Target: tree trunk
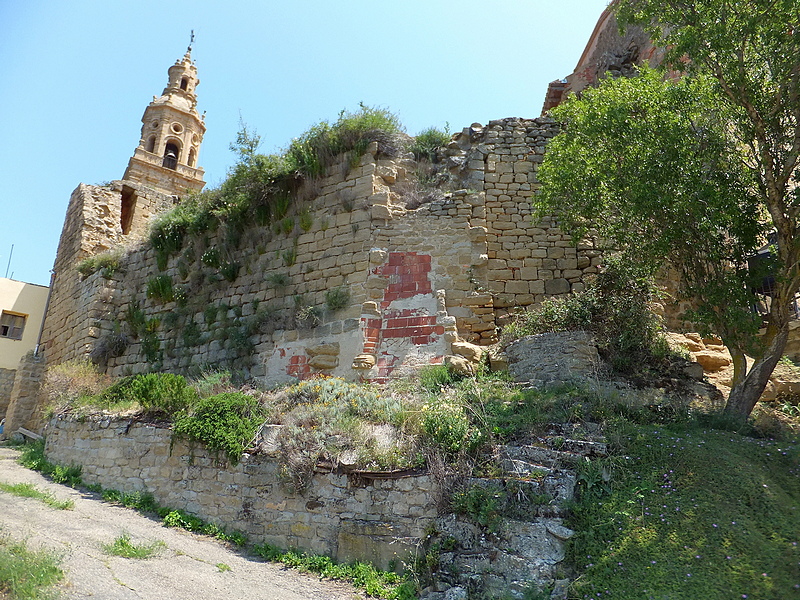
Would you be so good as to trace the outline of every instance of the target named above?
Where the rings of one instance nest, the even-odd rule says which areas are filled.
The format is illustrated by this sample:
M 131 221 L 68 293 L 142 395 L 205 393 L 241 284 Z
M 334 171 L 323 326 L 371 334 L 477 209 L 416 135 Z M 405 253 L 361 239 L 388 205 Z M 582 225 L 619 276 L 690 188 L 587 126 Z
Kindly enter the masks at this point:
M 786 320 L 771 337 L 766 348 L 760 358 L 756 360 L 745 377 L 736 383 L 730 393 L 724 412 L 745 421 L 749 416 L 764 390 L 774 369 L 782 355 L 788 338 L 789 328 Z

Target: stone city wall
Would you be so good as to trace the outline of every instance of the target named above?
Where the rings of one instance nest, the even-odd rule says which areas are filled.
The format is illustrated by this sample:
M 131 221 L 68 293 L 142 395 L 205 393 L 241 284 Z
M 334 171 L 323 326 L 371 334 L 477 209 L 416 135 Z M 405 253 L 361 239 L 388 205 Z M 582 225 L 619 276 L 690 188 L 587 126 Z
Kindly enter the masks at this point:
M 4 418 L 7 410 L 14 382 L 16 371 L 15 369 L 8 369 L 0 368 L 0 419 Z
M 117 181 L 107 186 L 79 185 L 73 192 L 70 198 L 54 265 L 54 277 L 50 302 L 44 324 L 43 335 L 49 364 L 57 364 L 89 353 L 93 345 L 92 325 L 102 318 L 103 287 L 96 281 L 83 281 L 75 267 L 81 260 L 118 247 L 128 234 L 132 237 L 145 235 L 147 224 L 152 217 L 173 204 L 170 198 L 132 183 Z M 127 233 L 123 235 L 123 222 Z
M 530 197 L 537 185 L 536 173 L 548 139 L 557 132 L 551 119 L 504 119 L 463 129 L 446 148 L 445 162 L 455 182 L 448 193 L 428 194 L 414 175 L 418 166 L 409 155 L 391 160 L 380 155 L 375 144 L 354 168 L 346 156 L 320 180 L 304 184 L 278 224 L 250 224 L 236 232 L 225 226 L 187 240 L 167 261 L 146 245 L 133 243 L 118 224 L 123 208 L 106 209 L 105 204 L 122 203 L 127 182 L 115 182 L 111 188 L 80 187 L 73 196 L 56 265 L 57 279 L 44 339 L 51 364 L 92 354 L 113 376 L 157 369 L 191 373 L 210 368 L 229 367 L 271 381 L 320 373 L 382 381 L 396 371 L 444 360 L 448 355 L 481 356 L 472 346 L 493 344 L 512 307 L 532 305 L 546 297 L 583 289 L 583 276 L 597 271 L 600 255 L 590 247 L 575 247 L 550 219 L 531 223 Z M 73 266 L 92 250 L 65 247 L 73 238 L 104 248 L 126 243 L 120 267 L 114 274 L 99 272 L 81 280 Z M 329 307 L 331 289 L 348 293 L 346 306 Z M 143 230 L 142 220 L 156 213 L 141 211 L 130 229 Z M 153 293 L 154 284 L 168 285 L 175 298 Z M 145 329 L 132 329 L 131 320 L 139 319 Z
M 45 359 L 42 354 L 35 356 L 33 351 L 29 351 L 21 360 L 15 376 L 8 404 L 5 413 L 5 422 L 4 434 L 7 438 L 21 427 L 36 432 L 41 426 L 41 413 L 40 390 L 45 367 Z
M 187 511 L 226 529 L 240 531 L 256 543 L 269 543 L 282 548 L 297 548 L 330 556 L 339 561 L 367 560 L 384 569 L 407 559 L 436 515 L 433 483 L 427 475 L 374 480 L 330 473 L 314 475 L 310 486 L 302 496 L 288 492 L 279 482 L 279 463 L 273 458 L 261 455 L 245 455 L 237 466 L 223 466 L 201 446 L 190 448 L 178 439 L 171 447 L 171 430 L 125 420 L 87 420 L 83 422 L 57 417 L 48 425 L 46 453 L 49 460 L 57 464 L 82 466 L 82 478 L 87 483 L 128 492 L 139 491 L 151 493 L 160 505 Z

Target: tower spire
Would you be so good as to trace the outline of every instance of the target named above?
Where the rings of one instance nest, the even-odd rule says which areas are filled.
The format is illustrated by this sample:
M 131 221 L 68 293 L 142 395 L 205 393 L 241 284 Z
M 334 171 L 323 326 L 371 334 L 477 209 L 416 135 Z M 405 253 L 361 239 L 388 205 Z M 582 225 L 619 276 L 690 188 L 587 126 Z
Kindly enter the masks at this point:
M 203 169 L 197 166 L 197 159 L 201 142 L 206 129 L 203 118 L 197 112 L 196 88 L 199 83 L 196 66 L 191 58 L 191 51 L 194 40 L 194 30 L 192 30 L 186 54 L 175 62 L 168 70 L 168 83 L 161 96 L 154 99 L 147 107 L 142 118 L 143 125 L 139 144 L 130 160 L 123 179 L 133 181 L 167 194 L 181 196 L 188 190 L 198 191 L 205 186 Z

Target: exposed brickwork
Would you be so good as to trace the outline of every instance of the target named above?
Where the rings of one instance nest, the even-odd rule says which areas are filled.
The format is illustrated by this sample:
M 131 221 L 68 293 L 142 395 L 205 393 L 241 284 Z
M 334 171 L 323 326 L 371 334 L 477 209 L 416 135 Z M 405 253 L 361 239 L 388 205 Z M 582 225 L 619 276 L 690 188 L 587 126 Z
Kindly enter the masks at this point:
M 286 371 L 288 375 L 301 380 L 308 379 L 312 374 L 311 368 L 308 362 L 308 358 L 303 355 L 294 355 L 289 357 L 289 364 L 287 367 Z
M 374 274 L 388 278 L 389 284 L 383 296 L 382 307 L 386 308 L 395 300 L 412 297 L 419 294 L 428 294 L 432 293 L 430 281 L 428 275 L 431 270 L 431 256 L 414 252 L 390 252 L 388 262 L 375 269 Z

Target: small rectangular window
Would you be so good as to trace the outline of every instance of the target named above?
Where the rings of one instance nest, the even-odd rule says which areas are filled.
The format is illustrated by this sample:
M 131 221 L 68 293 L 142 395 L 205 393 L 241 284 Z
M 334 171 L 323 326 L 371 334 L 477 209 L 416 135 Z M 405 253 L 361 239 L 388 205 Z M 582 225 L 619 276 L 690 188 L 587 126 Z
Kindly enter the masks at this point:
M 2 337 L 17 340 L 21 340 L 27 315 L 5 311 L 2 311 L 2 315 L 0 315 L 0 337 Z

